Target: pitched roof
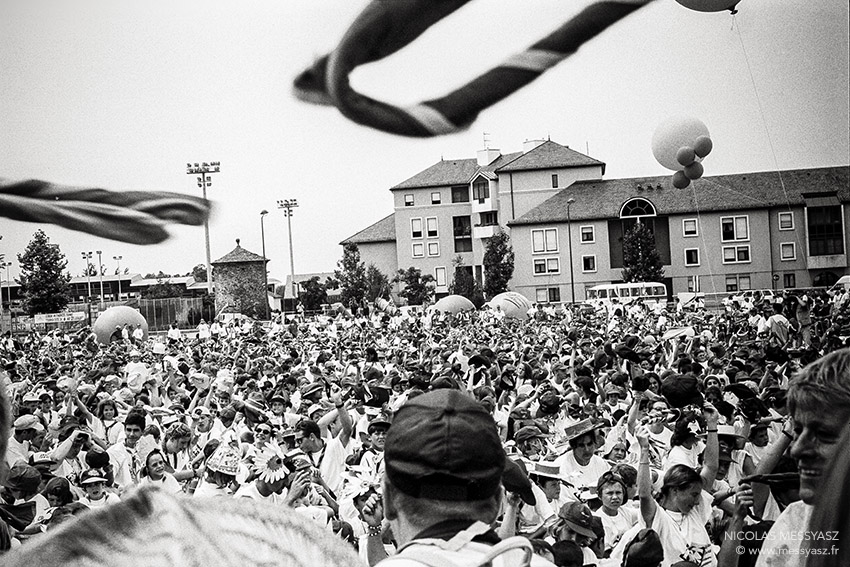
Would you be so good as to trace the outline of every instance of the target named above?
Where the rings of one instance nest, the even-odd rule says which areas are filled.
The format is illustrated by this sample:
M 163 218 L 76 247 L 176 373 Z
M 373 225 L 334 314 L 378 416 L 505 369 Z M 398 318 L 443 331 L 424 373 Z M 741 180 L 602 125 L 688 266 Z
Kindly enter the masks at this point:
M 479 172 L 492 172 L 503 166 L 522 155 L 522 151 L 510 154 L 502 155 L 491 163 L 483 167 L 479 166 L 476 158 L 448 160 L 442 160 L 410 178 L 394 186 L 390 190 L 408 189 L 466 184 Z
M 341 245 L 352 244 L 387 242 L 394 242 L 396 239 L 394 213 L 393 213 L 340 242 Z
M 576 167 L 587 166 L 602 166 L 602 173 L 604 174 L 605 163 L 575 151 L 549 140 L 520 155 L 505 165 L 496 168 L 496 172 L 511 172 L 529 170 Z
M 237 245 L 232 251 L 215 261 L 210 263 L 214 265 L 220 264 L 237 263 L 267 262 L 268 260 L 263 258 L 263 256 L 256 254 L 245 249 L 240 246 L 240 239 L 236 240 Z
M 509 222 L 508 226 L 566 222 L 567 201 L 571 198 L 576 200 L 570 207 L 570 220 L 588 220 L 619 217 L 621 205 L 631 198 L 642 197 L 651 202 L 659 215 L 735 210 L 758 209 L 782 206 L 800 206 L 805 204 L 803 193 L 836 192 L 841 202 L 850 202 L 850 166 L 831 167 L 737 174 L 703 177 L 684 190 L 672 187 L 671 176 L 644 177 L 594 181 L 580 181 L 569 186 L 516 220 Z

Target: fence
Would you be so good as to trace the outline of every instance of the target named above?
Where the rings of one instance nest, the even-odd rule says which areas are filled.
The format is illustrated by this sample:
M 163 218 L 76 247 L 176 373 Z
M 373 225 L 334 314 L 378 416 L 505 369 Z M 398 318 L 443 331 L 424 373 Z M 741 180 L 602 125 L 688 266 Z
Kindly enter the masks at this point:
M 209 322 L 215 317 L 215 309 L 213 305 L 205 304 L 203 298 L 179 298 L 141 299 L 137 300 L 138 306 L 134 305 L 147 320 L 150 332 L 168 329 L 171 323 L 177 323 L 178 328 L 195 328 L 202 318 Z

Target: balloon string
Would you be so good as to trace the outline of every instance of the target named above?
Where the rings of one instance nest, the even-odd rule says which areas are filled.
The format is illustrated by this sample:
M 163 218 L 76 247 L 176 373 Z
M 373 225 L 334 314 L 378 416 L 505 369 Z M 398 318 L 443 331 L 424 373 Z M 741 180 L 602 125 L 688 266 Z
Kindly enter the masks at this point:
M 757 104 L 774 163 L 775 170 L 777 171 L 788 211 L 793 217 L 793 213 L 790 201 L 782 173 L 779 166 L 774 145 L 766 119 L 765 113 L 752 70 L 740 27 L 737 23 L 737 21 L 733 16 L 733 25 L 737 33 Z M 800 239 L 799 231 L 794 230 L 794 236 L 800 255 L 803 255 L 804 248 Z
M 702 242 L 706 258 L 706 262 L 715 299 L 717 299 L 718 295 L 715 278 L 710 261 L 711 257 L 708 253 L 708 247 L 705 238 L 704 228 L 702 225 L 701 217 L 695 185 L 697 180 L 694 180 L 691 185 L 693 194 L 695 208 L 697 215 L 698 229 Z M 695 293 L 699 291 L 698 289 L 694 289 Z

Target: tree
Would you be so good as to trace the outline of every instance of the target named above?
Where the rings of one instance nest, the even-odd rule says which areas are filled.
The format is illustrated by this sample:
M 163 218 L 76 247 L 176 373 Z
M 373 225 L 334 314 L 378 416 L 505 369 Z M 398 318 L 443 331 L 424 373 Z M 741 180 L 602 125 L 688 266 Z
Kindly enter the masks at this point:
M 390 293 L 390 282 L 388 277 L 384 274 L 373 264 L 369 264 L 366 270 L 365 276 L 367 289 L 366 290 L 366 300 L 373 302 L 380 297 L 388 297 Z
M 341 290 L 341 302 L 345 305 L 349 305 L 353 302 L 360 303 L 364 297 L 367 289 L 365 264 L 361 260 L 359 250 L 356 244 L 351 243 L 344 245 L 343 255 L 342 259 L 338 262 L 339 269 L 334 271 L 334 277 L 339 283 Z
M 625 282 L 647 282 L 660 281 L 663 277 L 663 265 L 657 249 L 653 233 L 643 223 L 639 222 L 623 236 L 623 251 L 624 259 L 623 278 Z
M 473 276 L 471 267 L 465 266 L 462 256 L 458 255 L 452 262 L 455 267 L 453 279 L 452 283 L 449 289 L 450 293 L 463 296 L 470 300 L 478 309 L 484 304 L 484 297 L 480 286 Z
M 320 282 L 318 276 L 314 276 L 300 284 L 301 292 L 299 295 L 299 300 L 306 311 L 317 311 L 321 309 L 322 304 L 326 304 L 328 300 L 326 285 Z
M 205 264 L 199 264 L 194 267 L 189 275 L 193 277 L 196 282 L 207 282 L 207 273 Z
M 484 273 L 484 292 L 487 297 L 491 298 L 506 291 L 514 270 L 514 265 L 515 256 L 510 243 L 510 236 L 502 230 L 487 240 L 483 259 Z
M 434 281 L 434 277 L 429 274 L 423 276 L 420 270 L 414 267 L 410 267 L 406 270 L 399 270 L 393 281 L 395 283 L 400 282 L 405 285 L 399 295 L 407 299 L 408 305 L 421 305 L 430 300 L 433 295 L 434 290 L 434 286 L 428 284 Z
M 153 299 L 182 297 L 183 293 L 183 290 L 180 286 L 170 283 L 167 278 L 159 278 L 156 284 L 150 286 L 142 293 L 142 297 L 146 299 Z
M 30 316 L 39 313 L 51 313 L 63 310 L 70 301 L 69 290 L 70 274 L 66 273 L 67 261 L 57 244 L 51 244 L 48 237 L 41 229 L 34 234 L 25 251 L 17 256 L 20 267 L 20 273 L 19 280 L 24 309 Z
M 158 280 L 171 278 L 172 276 L 170 274 L 166 274 L 160 270 L 157 274 L 149 273 L 144 276 L 145 279 L 158 279 Z

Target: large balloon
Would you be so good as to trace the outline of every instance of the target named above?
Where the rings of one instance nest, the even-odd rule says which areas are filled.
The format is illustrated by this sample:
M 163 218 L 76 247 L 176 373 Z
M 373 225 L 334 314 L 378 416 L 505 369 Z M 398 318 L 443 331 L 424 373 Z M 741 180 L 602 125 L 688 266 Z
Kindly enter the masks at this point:
M 141 326 L 144 334 L 144 341 L 148 336 L 148 323 L 138 310 L 127 306 L 115 306 L 107 309 L 98 316 L 93 325 L 92 328 L 97 337 L 98 341 L 102 344 L 108 344 L 113 333 L 117 327 L 123 327 L 125 325 Z
M 681 170 L 682 166 L 677 160 L 680 149 L 687 147 L 693 148 L 698 138 L 702 136 L 709 136 L 709 132 L 705 124 L 696 118 L 688 117 L 673 117 L 662 122 L 657 128 L 652 138 L 652 147 L 653 155 L 660 164 L 666 168 L 675 171 Z
M 434 310 L 445 313 L 457 314 L 462 311 L 474 310 L 475 308 L 474 304 L 468 299 L 459 295 L 449 295 L 439 300 L 432 306 Z
M 508 291 L 497 295 L 491 299 L 488 303 L 493 309 L 499 308 L 504 313 L 506 317 L 515 319 L 524 320 L 528 318 L 528 311 L 532 308 L 532 304 L 526 297 L 521 294 L 516 292 Z
M 734 7 L 738 4 L 740 0 L 675 0 L 685 7 L 696 11 L 705 12 L 718 12 L 728 10 L 733 11 Z
M 393 317 L 398 311 L 397 306 L 392 302 L 384 298 L 377 298 L 375 301 L 375 306 L 378 310 L 387 314 Z

